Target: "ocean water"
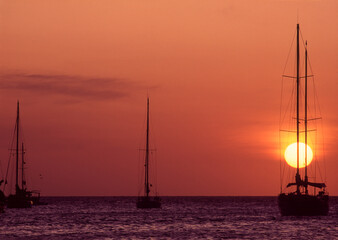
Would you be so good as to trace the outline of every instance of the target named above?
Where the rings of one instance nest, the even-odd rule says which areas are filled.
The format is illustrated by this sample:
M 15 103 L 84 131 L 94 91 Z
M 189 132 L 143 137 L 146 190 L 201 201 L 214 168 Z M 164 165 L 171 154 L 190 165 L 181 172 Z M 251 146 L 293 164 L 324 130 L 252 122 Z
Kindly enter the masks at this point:
M 280 217 L 276 197 L 162 197 L 162 209 L 136 209 L 136 197 L 47 197 L 41 199 L 49 205 L 35 206 L 30 209 L 6 209 L 5 213 L 0 214 L 0 239 L 142 239 L 146 238 L 207 239 L 219 238 L 228 239 L 338 239 L 338 197 L 330 197 L 330 216 L 306 217 Z

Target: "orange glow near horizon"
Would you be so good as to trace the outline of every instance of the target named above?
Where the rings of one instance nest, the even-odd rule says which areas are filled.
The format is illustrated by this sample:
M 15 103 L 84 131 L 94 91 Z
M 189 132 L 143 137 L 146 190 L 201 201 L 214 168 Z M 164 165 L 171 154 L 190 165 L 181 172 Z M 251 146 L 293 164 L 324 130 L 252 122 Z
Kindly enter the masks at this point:
M 337 155 L 338 129 L 337 65 L 338 61 L 338 1 L 253 1 L 249 0 L 207 1 L 198 0 L 168 1 L 101 0 L 45 1 L 8 1 L 0 0 L 0 109 L 2 113 L 0 120 L 0 180 L 6 177 L 9 144 L 16 119 L 16 101 L 20 101 L 21 124 L 25 139 L 27 188 L 40 190 L 43 196 L 135 196 L 138 192 L 138 177 L 143 169 L 138 160 L 145 143 L 146 96 L 150 96 L 150 144 L 156 146 L 157 187 L 161 196 L 190 196 L 275 195 L 280 186 L 280 159 L 286 165 L 283 159 L 286 147 L 295 141 L 294 105 L 287 101 L 293 97 L 294 80 L 288 79 L 283 82 L 281 77 L 287 58 L 296 60 L 294 36 L 299 8 L 299 22 L 303 39 L 308 41 L 309 61 L 316 77 L 308 79 L 309 118 L 323 117 L 323 127 L 318 120 L 309 122 L 308 129 L 317 129 L 308 133 L 308 142 L 316 156 L 316 164 L 325 164 L 327 171 L 326 179 L 332 195 L 338 195 L 338 174 L 332 169 L 338 169 Z M 295 68 L 291 59 L 284 73 L 293 76 Z M 304 76 L 304 52 L 302 48 L 301 55 L 301 76 Z M 309 107 L 318 100 L 320 108 Z M 279 118 L 285 109 L 285 121 Z M 316 91 L 311 88 L 313 80 L 316 84 Z M 292 131 L 279 133 L 279 128 Z M 310 164 L 309 174 L 316 165 Z M 300 134 L 300 141 L 304 141 L 304 134 Z M 304 107 L 299 114 L 303 116 Z
M 294 168 L 297 168 L 297 142 L 290 144 L 286 149 L 284 153 L 284 157 L 286 161 L 288 164 L 289 165 Z M 299 145 L 299 166 L 300 168 L 304 168 L 305 166 L 305 144 L 300 142 Z M 311 163 L 313 159 L 313 153 L 311 148 L 308 144 L 307 146 L 307 165 L 308 167 Z

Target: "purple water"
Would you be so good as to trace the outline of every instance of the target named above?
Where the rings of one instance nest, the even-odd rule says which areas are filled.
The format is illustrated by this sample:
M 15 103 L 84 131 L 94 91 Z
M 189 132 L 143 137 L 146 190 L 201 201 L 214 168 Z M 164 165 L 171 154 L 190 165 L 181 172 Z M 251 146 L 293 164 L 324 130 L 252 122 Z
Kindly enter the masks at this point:
M 6 209 L 6 213 L 0 214 L 0 239 L 109 239 L 132 238 L 136 239 L 149 238 L 176 238 L 180 239 L 193 238 L 259 239 L 338 239 L 338 197 L 330 197 L 330 216 L 308 217 L 280 217 L 276 197 L 162 197 L 162 209 L 136 209 L 136 197 L 48 197 L 41 199 L 49 204 L 44 206 L 35 206 L 30 209 Z

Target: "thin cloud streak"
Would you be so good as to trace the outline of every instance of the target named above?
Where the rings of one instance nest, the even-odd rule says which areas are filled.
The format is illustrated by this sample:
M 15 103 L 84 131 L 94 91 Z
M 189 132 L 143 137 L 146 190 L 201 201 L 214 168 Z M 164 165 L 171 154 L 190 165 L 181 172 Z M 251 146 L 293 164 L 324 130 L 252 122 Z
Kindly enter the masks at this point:
M 115 100 L 126 97 L 131 89 L 135 87 L 133 83 L 121 79 L 113 78 L 85 77 L 73 75 L 59 75 L 15 73 L 13 74 L 0 74 L 0 89 L 6 91 L 23 91 L 25 92 L 43 95 L 57 95 L 75 98 L 78 100 L 95 100 L 99 101 L 108 100 Z

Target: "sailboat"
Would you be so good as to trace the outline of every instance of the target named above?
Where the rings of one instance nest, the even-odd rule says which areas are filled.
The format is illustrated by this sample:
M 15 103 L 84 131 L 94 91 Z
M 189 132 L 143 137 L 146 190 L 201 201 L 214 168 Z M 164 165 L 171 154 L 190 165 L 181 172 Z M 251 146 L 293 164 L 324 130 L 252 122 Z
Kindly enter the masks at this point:
M 23 142 L 21 146 L 21 150 L 20 152 L 19 145 L 20 147 L 19 133 L 20 129 L 19 106 L 19 102 L 17 102 L 17 115 L 15 127 L 16 143 L 15 152 L 16 162 L 15 175 L 16 179 L 15 184 L 15 192 L 14 194 L 10 194 L 7 199 L 7 207 L 10 208 L 27 208 L 31 207 L 32 203 L 31 202 L 31 194 L 28 190 L 27 192 L 26 182 L 24 176 L 24 163 L 25 165 L 24 156 L 25 152 Z M 21 152 L 21 187 L 19 185 L 19 156 Z M 7 175 L 6 178 L 7 180 Z
M 150 196 L 150 189 L 151 185 L 149 179 L 149 151 L 150 153 L 149 144 L 149 98 L 147 98 L 147 118 L 146 139 L 145 159 L 144 168 L 145 166 L 144 186 L 144 194 L 143 196 L 139 196 L 137 202 L 137 208 L 160 208 L 161 206 L 161 200 L 157 195 L 155 196 Z
M 296 79 L 296 109 L 297 113 L 296 120 L 297 148 L 296 154 L 297 164 L 295 179 L 295 181 L 287 184 L 286 188 L 296 187 L 296 191 L 289 193 L 283 193 L 282 190 L 278 198 L 278 203 L 281 215 L 286 216 L 304 216 L 327 215 L 329 211 L 329 197 L 325 190 L 326 186 L 326 183 L 311 182 L 309 181 L 308 170 L 308 148 L 308 134 L 310 131 L 308 128 L 308 121 L 317 119 L 308 119 L 308 77 L 310 77 L 307 72 L 308 60 L 307 41 L 305 45 L 305 76 L 300 77 L 300 61 L 299 38 L 300 33 L 299 24 L 297 24 L 297 77 L 284 76 Z M 305 162 L 304 177 L 301 176 L 300 171 L 300 153 L 302 145 L 300 141 L 300 134 L 304 134 L 305 148 L 304 160 Z M 304 79 L 304 98 L 301 102 L 301 96 L 300 83 L 300 79 Z M 304 103 L 304 118 L 300 116 L 300 110 L 301 104 L 299 103 Z M 309 187 L 313 187 L 313 194 L 309 194 Z M 319 189 L 318 193 L 316 195 L 316 189 Z

